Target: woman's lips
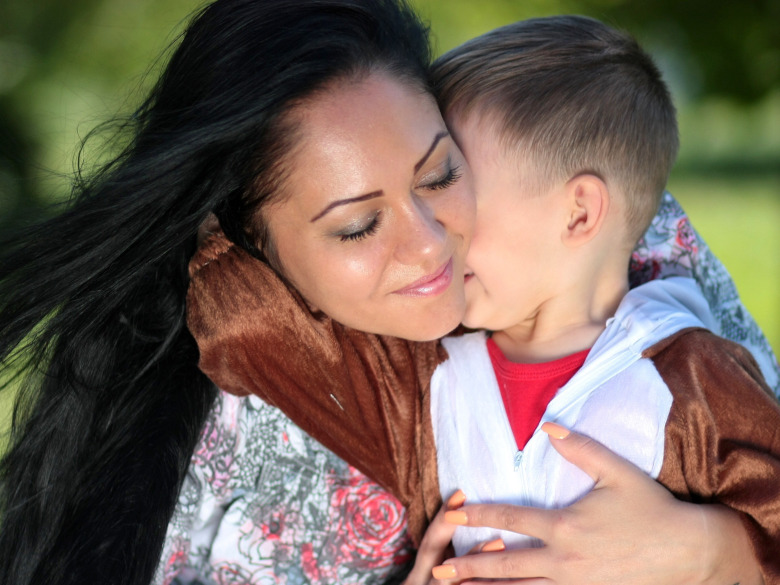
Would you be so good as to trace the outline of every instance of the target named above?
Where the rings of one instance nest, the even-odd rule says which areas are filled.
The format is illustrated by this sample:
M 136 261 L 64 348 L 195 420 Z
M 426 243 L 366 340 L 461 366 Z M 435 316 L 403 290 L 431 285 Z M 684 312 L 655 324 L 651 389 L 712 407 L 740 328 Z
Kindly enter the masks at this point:
M 448 289 L 452 281 L 453 275 L 453 260 L 451 257 L 449 261 L 433 274 L 424 277 L 404 288 L 396 290 L 395 294 L 420 297 L 438 295 Z

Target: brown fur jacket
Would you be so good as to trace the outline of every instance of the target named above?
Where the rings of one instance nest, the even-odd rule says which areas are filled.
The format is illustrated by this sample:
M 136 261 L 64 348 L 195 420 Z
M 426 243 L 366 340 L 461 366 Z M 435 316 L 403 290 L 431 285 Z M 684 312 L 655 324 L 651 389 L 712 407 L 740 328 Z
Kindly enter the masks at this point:
M 396 495 L 409 511 L 409 531 L 417 542 L 441 503 L 435 445 L 430 412 L 431 376 L 448 356 L 440 342 L 416 343 L 353 331 L 320 314 L 311 314 L 298 294 L 286 287 L 266 265 L 216 235 L 203 246 L 190 265 L 191 284 L 188 299 L 188 324 L 201 350 L 200 368 L 223 390 L 239 395 L 254 394 L 285 412 L 294 422 L 328 448 Z M 780 408 L 748 351 L 702 330 L 688 330 L 667 339 L 645 351 L 644 356 L 652 361 L 675 397 L 664 430 L 666 437 L 663 465 L 657 479 L 681 499 L 702 502 L 717 501 L 741 511 L 768 583 L 780 583 Z

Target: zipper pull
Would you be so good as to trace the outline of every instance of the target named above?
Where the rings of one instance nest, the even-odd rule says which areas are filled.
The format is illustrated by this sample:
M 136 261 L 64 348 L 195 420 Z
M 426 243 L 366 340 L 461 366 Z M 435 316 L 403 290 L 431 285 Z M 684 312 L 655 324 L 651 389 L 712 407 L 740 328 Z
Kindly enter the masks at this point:
M 522 450 L 518 450 L 514 456 L 514 471 L 517 472 L 520 468 L 522 461 L 523 456 L 523 452 Z

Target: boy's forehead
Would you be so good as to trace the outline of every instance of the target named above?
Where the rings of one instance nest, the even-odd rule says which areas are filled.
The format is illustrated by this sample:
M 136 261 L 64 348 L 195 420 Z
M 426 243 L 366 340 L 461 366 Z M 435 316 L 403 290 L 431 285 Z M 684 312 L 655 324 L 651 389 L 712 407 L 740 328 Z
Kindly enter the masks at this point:
M 496 116 L 482 111 L 471 111 L 465 112 L 453 112 L 447 116 L 446 122 L 455 139 L 463 149 L 496 152 L 504 150 L 503 145 L 505 141 L 498 121 Z
M 445 119 L 454 138 L 471 168 L 478 200 L 480 199 L 480 191 L 490 184 L 501 182 L 516 194 L 525 196 L 546 194 L 566 180 L 565 174 L 560 173 L 558 168 L 550 165 L 550 161 L 541 158 L 529 144 L 523 144 L 519 138 L 507 128 L 500 114 L 484 109 L 463 113 L 450 112 Z
M 529 162 L 527 157 L 521 150 L 516 140 L 510 138 L 499 114 L 483 109 L 463 113 L 455 112 L 447 115 L 446 122 L 455 140 L 458 144 L 467 160 L 471 164 L 471 159 L 478 158 L 483 161 L 491 161 L 495 164 L 502 165 L 524 166 Z

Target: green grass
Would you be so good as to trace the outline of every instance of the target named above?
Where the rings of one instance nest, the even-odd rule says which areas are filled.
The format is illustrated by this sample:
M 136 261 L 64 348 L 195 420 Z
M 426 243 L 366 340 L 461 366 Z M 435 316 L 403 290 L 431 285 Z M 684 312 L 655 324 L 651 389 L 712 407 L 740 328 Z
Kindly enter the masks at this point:
M 744 304 L 762 328 L 776 354 L 780 348 L 780 176 L 757 178 L 706 177 L 685 174 L 671 178 L 669 189 L 687 212 L 694 226 L 731 274 Z

